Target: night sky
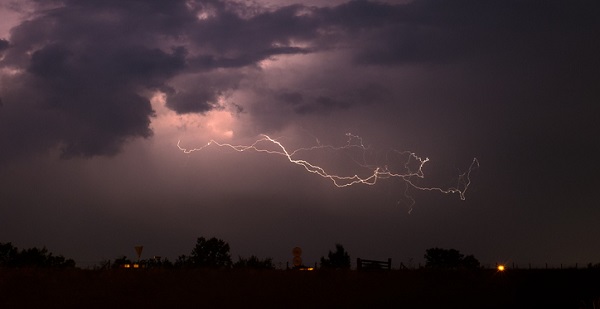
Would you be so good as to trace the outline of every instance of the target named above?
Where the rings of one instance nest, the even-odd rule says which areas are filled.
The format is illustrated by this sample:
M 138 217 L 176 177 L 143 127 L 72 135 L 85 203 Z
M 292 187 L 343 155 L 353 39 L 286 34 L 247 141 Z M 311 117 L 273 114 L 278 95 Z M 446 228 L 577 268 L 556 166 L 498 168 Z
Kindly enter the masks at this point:
M 340 242 L 353 258 L 393 259 L 394 267 L 422 263 L 425 250 L 433 247 L 454 248 L 487 264 L 498 262 L 549 265 L 600 263 L 600 206 L 598 199 L 600 163 L 600 3 L 596 1 L 459 0 L 369 1 L 278 1 L 174 0 L 170 1 L 112 0 L 0 1 L 0 240 L 24 248 L 44 246 L 85 266 L 123 255 L 135 257 L 134 245 L 144 245 L 143 259 L 154 255 L 171 258 L 190 253 L 197 237 L 215 236 L 229 242 L 234 262 L 238 256 L 272 257 L 277 266 L 292 260 L 291 248 L 301 246 L 305 263 L 314 263 Z M 415 160 L 404 166 L 400 153 L 407 150 L 428 161 L 422 168 L 425 177 L 381 177 L 376 184 L 337 188 L 331 180 L 310 173 L 280 155 L 251 151 L 238 152 L 215 144 L 187 155 L 177 147 L 199 148 L 211 141 L 248 146 L 266 133 L 291 151 L 305 147 L 347 145 L 348 133 L 361 137 L 364 148 L 322 148 L 299 152 L 297 158 L 307 160 L 336 175 L 368 174 L 375 166 L 415 172 Z M 471 172 L 465 196 L 415 189 L 405 179 L 420 187 L 453 188 L 475 159 L 481 164 Z

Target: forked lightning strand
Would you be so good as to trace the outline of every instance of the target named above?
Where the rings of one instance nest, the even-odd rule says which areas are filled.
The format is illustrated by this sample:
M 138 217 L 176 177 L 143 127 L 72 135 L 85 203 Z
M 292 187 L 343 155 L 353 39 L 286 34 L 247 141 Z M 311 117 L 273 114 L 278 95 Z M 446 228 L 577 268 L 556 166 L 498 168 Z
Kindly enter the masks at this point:
M 467 171 L 459 175 L 456 186 L 448 188 L 418 186 L 414 179 L 424 179 L 423 167 L 430 159 L 422 158 L 410 151 L 392 151 L 396 154 L 406 158 L 403 164 L 404 171 L 393 171 L 386 165 L 381 166 L 377 165 L 367 164 L 366 153 L 368 148 L 363 145 L 362 139 L 358 136 L 347 133 L 348 140 L 344 146 L 336 147 L 328 145 L 321 145 L 317 140 L 317 145 L 310 147 L 289 151 L 277 140 L 265 135 L 249 145 L 234 145 L 211 140 L 203 146 L 198 148 L 189 149 L 181 147 L 181 141 L 178 141 L 177 146 L 181 151 L 187 154 L 202 150 L 212 145 L 228 148 L 239 152 L 254 151 L 283 156 L 291 163 L 301 166 L 309 172 L 331 180 L 336 187 L 346 187 L 358 184 L 375 185 L 379 179 L 394 178 L 402 179 L 407 185 L 417 190 L 430 191 L 436 191 L 446 194 L 458 194 L 461 200 L 465 200 L 465 194 L 471 182 L 470 177 L 471 171 L 480 166 L 478 161 L 475 157 Z M 339 175 L 329 173 L 322 167 L 303 159 L 295 158 L 302 153 L 321 150 L 341 151 L 355 149 L 361 151 L 362 155 L 361 161 L 354 159 L 355 163 L 368 171 L 364 176 L 355 175 Z

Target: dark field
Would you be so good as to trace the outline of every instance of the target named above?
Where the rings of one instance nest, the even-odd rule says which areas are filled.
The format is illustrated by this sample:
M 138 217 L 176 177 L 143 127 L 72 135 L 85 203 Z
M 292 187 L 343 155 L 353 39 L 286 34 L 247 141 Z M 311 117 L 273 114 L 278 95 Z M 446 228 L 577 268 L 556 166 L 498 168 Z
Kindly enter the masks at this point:
M 342 271 L 311 271 L 189 270 L 55 270 L 33 269 L 0 269 L 0 308 L 60 307 L 95 308 L 174 308 L 178 307 L 199 308 L 259 308 L 508 308 L 598 308 L 600 297 L 600 271 L 596 269 L 542 270 L 511 270 L 501 273 L 492 270 L 464 271 L 404 270 L 372 272 Z

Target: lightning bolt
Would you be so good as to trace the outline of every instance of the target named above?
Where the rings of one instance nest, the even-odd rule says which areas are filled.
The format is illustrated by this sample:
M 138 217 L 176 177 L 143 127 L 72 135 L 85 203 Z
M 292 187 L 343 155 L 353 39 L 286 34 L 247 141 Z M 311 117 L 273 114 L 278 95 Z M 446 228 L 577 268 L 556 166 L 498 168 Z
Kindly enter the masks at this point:
M 235 145 L 227 143 L 220 143 L 212 139 L 206 144 L 197 148 L 185 148 L 181 146 L 181 140 L 178 141 L 177 146 L 183 153 L 190 154 L 204 149 L 213 145 L 219 147 L 228 148 L 238 152 L 252 151 L 285 157 L 291 163 L 301 166 L 308 172 L 330 180 L 337 187 L 342 188 L 360 184 L 372 186 L 380 180 L 392 178 L 401 179 L 407 186 L 405 194 L 411 202 L 409 214 L 415 199 L 407 195 L 408 188 L 424 191 L 435 191 L 445 194 L 457 194 L 461 200 L 466 200 L 465 194 L 471 183 L 471 172 L 480 166 L 477 157 L 473 159 L 467 171 L 458 175 L 456 185 L 448 188 L 422 186 L 417 183 L 417 179 L 425 179 L 423 168 L 430 158 L 422 158 L 413 152 L 392 150 L 386 157 L 386 162 L 391 162 L 390 155 L 403 157 L 402 170 L 396 171 L 388 165 L 368 164 L 367 155 L 369 148 L 364 145 L 361 137 L 347 132 L 347 143 L 341 146 L 322 145 L 317 138 L 317 145 L 293 150 L 289 150 L 279 141 L 264 134 L 250 145 Z M 359 158 L 351 158 L 356 164 L 367 171 L 364 175 L 340 175 L 329 172 L 324 168 L 305 159 L 297 158 L 303 153 L 309 153 L 320 150 L 339 151 L 358 150 L 360 154 Z

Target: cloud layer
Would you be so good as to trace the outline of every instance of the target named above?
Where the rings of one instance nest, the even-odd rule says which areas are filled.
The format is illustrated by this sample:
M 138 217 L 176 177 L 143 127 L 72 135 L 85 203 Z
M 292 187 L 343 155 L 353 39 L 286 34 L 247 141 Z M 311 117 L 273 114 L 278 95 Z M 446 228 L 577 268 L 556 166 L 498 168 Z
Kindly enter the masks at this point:
M 585 100 L 598 94 L 589 88 L 598 64 L 595 58 L 600 48 L 593 38 L 598 35 L 597 4 L 587 1 L 567 8 L 561 1 L 551 1 L 540 7 L 535 1 L 508 1 L 485 3 L 473 3 L 469 1 L 417 1 L 407 4 L 393 4 L 368 1 L 354 1 L 331 7 L 304 6 L 299 4 L 272 8 L 238 2 L 213 0 L 209 1 L 61 1 L 50 7 L 34 2 L 33 15 L 12 29 L 10 37 L 0 40 L 3 85 L 0 94 L 5 106 L 0 114 L 3 119 L 2 145 L 16 145 L 14 153 L 30 151 L 16 141 L 25 137 L 29 144 L 41 145 L 35 151 L 58 145 L 64 157 L 79 156 L 113 155 L 131 138 L 152 136 L 149 126 L 153 113 L 149 100 L 154 91 L 167 93 L 167 106 L 179 113 L 203 113 L 224 107 L 220 98 L 239 89 L 242 81 L 260 76 L 261 62 L 278 56 L 316 54 L 335 51 L 349 55 L 345 65 L 355 68 L 349 74 L 361 74 L 371 66 L 448 66 L 459 64 L 480 74 L 487 69 L 499 83 L 515 78 L 521 83 L 513 85 L 535 96 L 540 94 L 554 97 L 552 89 L 571 87 L 573 95 Z M 366 86 L 361 89 L 313 89 L 270 89 L 262 104 L 287 105 L 294 113 L 275 117 L 328 113 L 387 96 L 393 86 L 383 81 L 354 77 Z M 330 72 L 311 72 L 342 83 L 350 78 Z
M 600 99 L 600 4 L 596 1 L 461 0 L 367 1 L 312 1 L 299 3 L 275 1 L 175 0 L 171 1 L 126 0 L 0 1 L 0 16 L 0 29 L 0 107 L 0 188 L 0 217 L 12 236 L 38 240 L 52 226 L 65 226 L 87 242 L 89 234 L 114 235 L 106 226 L 114 224 L 125 235 L 130 221 L 141 222 L 136 235 L 120 242 L 129 244 L 137 237 L 155 240 L 153 225 L 170 231 L 168 245 L 183 234 L 220 233 L 235 244 L 261 240 L 253 249 L 268 253 L 277 244 L 286 248 L 291 240 L 306 237 L 326 250 L 333 237 L 353 243 L 359 252 L 388 254 L 385 249 L 399 243 L 421 256 L 425 246 L 464 244 L 468 252 L 510 250 L 527 257 L 551 253 L 579 252 L 586 258 L 598 253 L 593 244 L 580 249 L 576 243 L 594 233 L 596 173 L 599 167 L 597 103 Z M 458 201 L 423 194 L 417 202 L 424 216 L 397 219 L 405 188 L 395 183 L 333 191 L 328 183 L 259 154 L 221 152 L 213 149 L 194 157 L 181 154 L 175 145 L 180 138 L 189 148 L 213 138 L 241 144 L 261 133 L 269 133 L 296 147 L 321 143 L 344 144 L 346 132 L 360 134 L 377 155 L 375 148 L 410 150 L 431 158 L 425 172 L 440 184 L 451 186 L 475 156 L 482 166 L 464 204 L 453 208 Z M 36 234 L 18 226 L 26 219 L 36 223 Z M 55 242 L 74 236 L 56 230 Z M 113 236 L 92 237 L 105 239 L 105 248 L 112 246 Z M 265 248 L 263 238 L 278 239 Z M 530 245 L 536 243 L 545 248 L 542 254 Z M 344 228 L 328 226 L 341 219 Z M 8 21 L 13 21 L 7 36 L 3 34 Z M 334 168 L 340 160 L 328 158 Z

